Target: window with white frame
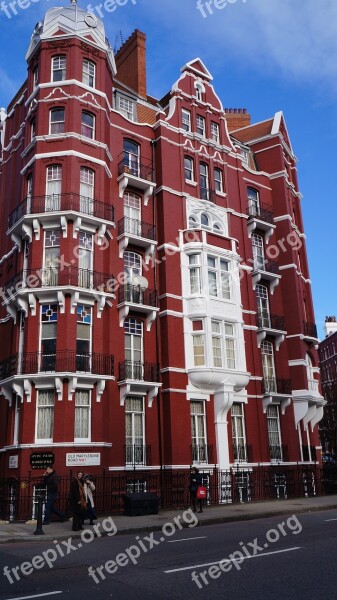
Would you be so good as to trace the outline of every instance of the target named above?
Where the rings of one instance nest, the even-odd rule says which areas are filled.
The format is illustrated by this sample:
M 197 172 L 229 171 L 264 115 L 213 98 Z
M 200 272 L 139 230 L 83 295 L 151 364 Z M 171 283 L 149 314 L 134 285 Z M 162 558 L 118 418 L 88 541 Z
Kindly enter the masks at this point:
M 200 198 L 204 200 L 209 200 L 210 198 L 209 182 L 208 173 L 208 168 L 207 164 L 203 163 L 200 163 L 199 168 L 199 176 L 200 194 Z
M 190 254 L 189 257 L 189 276 L 190 290 L 190 294 L 201 294 L 201 269 L 200 262 L 201 254 Z
M 203 137 L 205 137 L 205 129 L 206 131 L 205 120 L 203 116 L 197 115 L 196 119 L 197 121 L 197 134 Z
M 184 159 L 185 179 L 187 181 L 194 181 L 194 170 L 193 159 L 187 156 L 185 156 Z
M 191 130 L 191 115 L 190 111 L 186 110 L 187 109 L 182 109 L 182 127 L 186 132 L 190 132 Z
M 264 270 L 265 261 L 264 254 L 264 245 L 263 238 L 260 234 L 252 233 L 251 239 L 252 239 L 253 262 L 253 268 L 256 269 Z
M 125 372 L 126 378 L 130 378 L 138 380 L 144 380 L 143 347 L 143 324 L 140 320 L 132 318 L 127 318 L 124 322 L 124 332 L 125 354 Z
M 217 321 L 211 320 L 212 340 L 213 364 L 214 367 L 223 367 L 222 344 L 222 336 L 221 323 Z
M 60 260 L 60 243 L 61 237 L 59 229 L 47 229 L 44 234 L 44 262 L 42 272 L 42 286 L 58 286 L 58 276 Z
M 95 86 L 95 75 L 96 67 L 95 63 L 87 59 L 83 59 L 83 67 L 82 78 L 82 82 L 88 86 L 94 88 Z
M 93 214 L 94 210 L 94 171 L 86 167 L 80 167 L 80 212 L 87 214 Z
M 195 85 L 196 95 L 196 99 L 201 102 L 203 99 L 204 88 L 202 84 L 198 82 L 196 82 Z
M 124 160 L 124 164 L 127 172 L 131 174 L 136 177 L 138 177 L 141 175 L 140 156 L 141 158 L 140 148 L 139 144 L 138 144 L 132 140 L 126 138 L 123 140 Z
M 143 302 L 143 291 L 137 283 L 137 277 L 141 276 L 142 272 L 142 256 L 136 252 L 130 251 L 124 251 L 124 269 L 126 284 L 124 287 L 124 301 L 131 302 L 139 304 Z
M 258 326 L 265 328 L 270 328 L 271 324 L 269 307 L 268 290 L 266 286 L 257 283 L 256 287 L 257 309 L 258 322 Z
M 36 135 L 36 120 L 35 118 L 31 121 L 30 126 L 30 141 L 33 141 Z
M 92 324 L 92 307 L 80 304 L 77 304 L 77 321 L 76 344 L 76 371 L 91 372 L 92 365 L 91 364 Z
M 125 428 L 126 458 L 126 464 L 129 465 L 146 465 L 145 433 L 145 424 L 144 397 L 130 396 L 125 399 Z
M 62 81 L 66 79 L 66 56 L 64 55 L 57 55 L 59 56 L 54 56 L 52 59 L 52 80 L 53 82 L 57 82 Z
M 38 390 L 37 394 L 36 409 L 36 442 L 40 441 L 45 443 L 53 441 L 54 415 L 55 392 L 52 388 L 51 390 Z
M 227 225 L 224 221 L 220 222 L 219 221 L 217 216 L 212 215 L 209 211 L 208 214 L 200 211 L 194 211 L 189 215 L 188 222 L 188 228 L 200 228 L 209 230 L 221 235 L 224 235 L 227 230 Z M 223 217 L 224 219 L 227 217 Z
M 228 261 L 216 256 L 208 255 L 207 256 L 208 284 L 208 291 L 210 296 L 217 297 L 228 300 L 231 300 L 231 291 L 230 280 L 229 265 Z
M 192 322 L 193 330 L 192 334 L 193 342 L 194 364 L 196 366 L 205 366 L 205 340 L 204 327 L 203 320 L 196 320 Z
M 259 195 L 257 190 L 249 187 L 247 190 L 249 215 L 253 215 L 258 216 L 260 213 L 259 199 Z
M 274 393 L 277 392 L 277 388 L 275 371 L 274 356 L 273 346 L 271 342 L 265 340 L 261 342 L 261 350 L 263 371 L 264 383 L 264 388 L 266 392 Z
M 82 111 L 81 122 L 81 135 L 90 139 L 94 139 L 95 137 L 95 116 L 91 113 L 87 111 Z
M 62 179 L 62 166 L 55 164 L 47 167 L 46 180 L 46 186 L 45 209 L 46 212 L 53 211 L 59 211 L 61 208 L 61 201 Z
M 91 435 L 91 403 L 90 390 L 75 390 L 75 411 L 74 434 L 74 442 L 86 441 L 90 441 Z
M 216 168 L 214 170 L 214 187 L 215 191 L 219 192 L 223 192 L 223 183 L 222 172 L 220 169 Z
M 65 129 L 65 109 L 61 107 L 57 108 L 55 108 L 51 110 L 50 111 L 50 123 L 49 130 L 50 134 L 59 134 L 64 133 Z
M 208 463 L 208 458 L 206 432 L 205 400 L 191 400 L 190 403 L 191 427 L 192 441 L 192 463 L 196 462 L 199 463 Z
M 128 119 L 133 121 L 134 119 L 134 113 L 135 105 L 134 101 L 131 100 L 122 96 L 118 96 L 118 108 L 121 113 Z
M 235 339 L 235 329 L 233 323 L 223 322 L 223 334 L 225 354 L 225 364 L 226 368 L 231 369 L 236 369 L 236 362 Z
M 36 66 L 33 71 L 33 90 L 35 90 L 38 85 L 39 81 L 39 71 L 38 66 Z
M 270 456 L 271 460 L 282 460 L 282 453 L 281 434 L 280 425 L 279 406 L 274 404 L 267 407 L 267 421 L 269 444 Z
M 49 372 L 55 371 L 56 365 L 56 354 L 57 332 L 58 310 L 58 305 L 44 304 L 41 308 L 40 342 L 41 346 L 40 371 Z
M 129 233 L 137 236 L 141 236 L 142 232 L 141 215 L 141 198 L 137 195 L 133 193 L 127 192 L 124 195 L 124 229 L 125 233 Z
M 244 407 L 242 403 L 233 403 L 231 410 L 232 437 L 233 447 L 234 461 L 246 461 L 247 459 L 246 437 L 245 434 Z
M 211 124 L 211 138 L 213 142 L 219 143 L 220 142 L 219 129 L 219 125 L 216 123 L 212 121 Z

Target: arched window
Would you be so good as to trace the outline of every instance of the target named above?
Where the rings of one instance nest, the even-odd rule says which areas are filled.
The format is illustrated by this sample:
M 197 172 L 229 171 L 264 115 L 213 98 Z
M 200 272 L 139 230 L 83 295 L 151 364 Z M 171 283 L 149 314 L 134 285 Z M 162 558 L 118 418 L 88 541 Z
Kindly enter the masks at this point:
M 191 215 L 189 218 L 189 227 L 192 228 L 197 228 L 199 225 L 197 218 L 195 216 Z
M 260 213 L 259 195 L 257 190 L 249 187 L 247 190 L 248 202 L 248 208 L 249 214 L 254 216 L 258 216 Z
M 95 137 L 95 116 L 91 113 L 87 111 L 82 111 L 81 124 L 81 135 L 90 139 L 94 139 Z
M 123 145 L 124 155 L 124 164 L 131 174 L 139 178 L 140 172 L 140 146 L 136 143 L 128 139 L 124 139 Z
M 268 294 L 268 290 L 266 286 L 259 284 L 256 285 L 257 309 L 258 327 L 266 328 L 270 328 L 271 324 L 270 320 L 269 303 Z
M 209 227 L 209 220 L 208 216 L 204 213 L 201 213 L 200 219 L 201 225 L 205 227 Z
M 263 371 L 264 383 L 264 388 L 265 392 L 273 393 L 277 392 L 277 386 L 275 374 L 274 355 L 273 346 L 271 342 L 265 340 L 261 342 L 261 350 Z

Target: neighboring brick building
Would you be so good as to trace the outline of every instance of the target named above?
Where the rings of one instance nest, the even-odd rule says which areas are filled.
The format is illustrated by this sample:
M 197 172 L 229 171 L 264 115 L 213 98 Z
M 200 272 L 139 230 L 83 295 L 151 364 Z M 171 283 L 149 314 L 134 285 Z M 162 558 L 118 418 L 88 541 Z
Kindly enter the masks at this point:
M 325 326 L 326 338 L 319 343 L 319 357 L 321 372 L 322 389 L 324 397 L 327 403 L 324 412 L 324 416 L 319 425 L 319 431 L 323 449 L 324 452 L 329 452 L 337 456 L 337 322 L 335 316 L 328 316 L 325 321 Z
M 294 155 L 282 113 L 253 126 L 244 109 L 224 109 L 213 88 L 211 75 L 199 57 L 183 66 L 177 82 L 161 101 L 146 94 L 145 34 L 135 31 L 114 56 L 106 38 L 102 22 L 74 5 L 49 10 L 34 31 L 27 53 L 28 77 L 7 109 L 0 113 L 2 131 L 0 273 L 2 304 L 0 319 L 0 457 L 2 474 L 21 476 L 30 469 L 31 454 L 42 451 L 54 452 L 57 471 L 63 473 L 83 460 L 90 470 L 185 469 L 195 462 L 205 470 L 215 467 L 250 466 L 313 462 L 319 443 L 316 427 L 323 414 L 324 401 L 319 391 L 319 373 L 316 350 L 317 340 Z

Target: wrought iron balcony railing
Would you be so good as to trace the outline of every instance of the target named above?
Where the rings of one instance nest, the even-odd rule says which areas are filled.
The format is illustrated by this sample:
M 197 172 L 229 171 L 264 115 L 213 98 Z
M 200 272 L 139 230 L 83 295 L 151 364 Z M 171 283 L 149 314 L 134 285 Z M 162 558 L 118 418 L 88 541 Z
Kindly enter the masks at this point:
M 118 236 L 125 234 L 127 234 L 151 240 L 155 240 L 156 233 L 155 226 L 129 217 L 124 217 L 118 221 Z
M 274 446 L 269 446 L 270 460 L 284 462 L 288 461 L 288 447 L 285 445 L 272 445 Z
M 125 151 L 119 155 L 118 172 L 119 176 L 123 174 L 130 175 L 137 178 L 154 182 L 154 177 L 152 165 L 150 160 L 141 159 L 140 157 L 135 154 Z
M 273 212 L 271 211 L 271 207 L 260 202 L 260 206 L 256 206 L 252 204 L 247 206 L 247 214 L 250 217 L 254 218 L 273 224 L 274 221 L 273 216 Z
M 271 378 L 264 378 L 262 381 L 262 392 L 266 394 L 266 393 L 281 394 L 291 394 L 292 390 L 291 383 L 291 379 L 282 379 L 273 377 Z
M 128 285 L 118 287 L 118 303 L 128 302 L 140 305 L 144 305 L 153 307 L 157 307 L 157 294 L 155 290 L 150 290 L 148 289 L 142 290 L 140 286 Z
M 119 373 L 118 380 L 123 381 L 129 379 L 152 382 L 159 382 L 159 364 L 157 363 L 154 364 L 146 362 L 134 361 L 126 360 L 119 363 Z
M 131 445 L 125 445 L 125 459 L 126 465 L 133 465 L 131 466 L 143 465 L 143 466 L 151 464 L 150 456 L 151 454 L 151 446 L 149 445 L 129 444 Z
M 304 335 L 310 337 L 318 339 L 317 338 L 317 327 L 315 323 L 305 322 L 303 322 L 303 329 Z
M 196 462 L 199 463 L 213 463 L 213 446 L 204 444 L 191 444 L 191 455 L 192 463 Z
M 252 446 L 244 443 L 241 443 L 233 442 L 233 453 L 234 461 L 239 462 L 250 462 L 253 460 L 252 455 Z
M 113 275 L 70 266 L 64 261 L 57 266 L 53 267 L 42 267 L 38 269 L 27 269 L 16 274 L 10 281 L 5 284 L 4 289 L 6 293 L 9 297 L 21 289 L 27 288 L 31 289 L 45 287 L 71 286 L 101 291 L 108 293 L 113 293 L 115 281 Z
M 200 198 L 214 203 L 216 202 L 216 195 L 214 190 L 200 186 Z
M 67 350 L 52 353 L 34 352 L 18 354 L 13 355 L 0 363 L 0 380 L 16 375 L 52 372 L 82 372 L 110 376 L 114 376 L 114 356 L 97 353 L 93 353 L 77 354 L 75 351 Z
M 24 215 L 44 213 L 73 211 L 76 212 L 108 221 L 114 222 L 114 207 L 110 204 L 75 193 L 61 193 L 48 195 L 27 197 L 13 210 L 9 216 L 9 220 L 8 225 L 10 230 Z
M 276 261 L 268 260 L 261 258 L 254 257 L 253 262 L 253 270 L 258 270 L 263 271 L 267 273 L 279 274 L 279 263 Z
M 258 312 L 256 316 L 256 324 L 259 329 L 273 329 L 281 331 L 285 331 L 285 317 L 278 315 L 270 314 L 266 312 Z

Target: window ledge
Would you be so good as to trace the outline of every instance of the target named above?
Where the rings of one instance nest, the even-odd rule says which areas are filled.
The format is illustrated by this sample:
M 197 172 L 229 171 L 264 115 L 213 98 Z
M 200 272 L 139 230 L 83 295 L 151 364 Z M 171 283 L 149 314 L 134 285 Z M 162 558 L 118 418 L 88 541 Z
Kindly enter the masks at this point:
M 194 187 L 198 187 L 196 186 L 198 185 L 196 181 L 189 180 L 185 179 L 185 183 Z

